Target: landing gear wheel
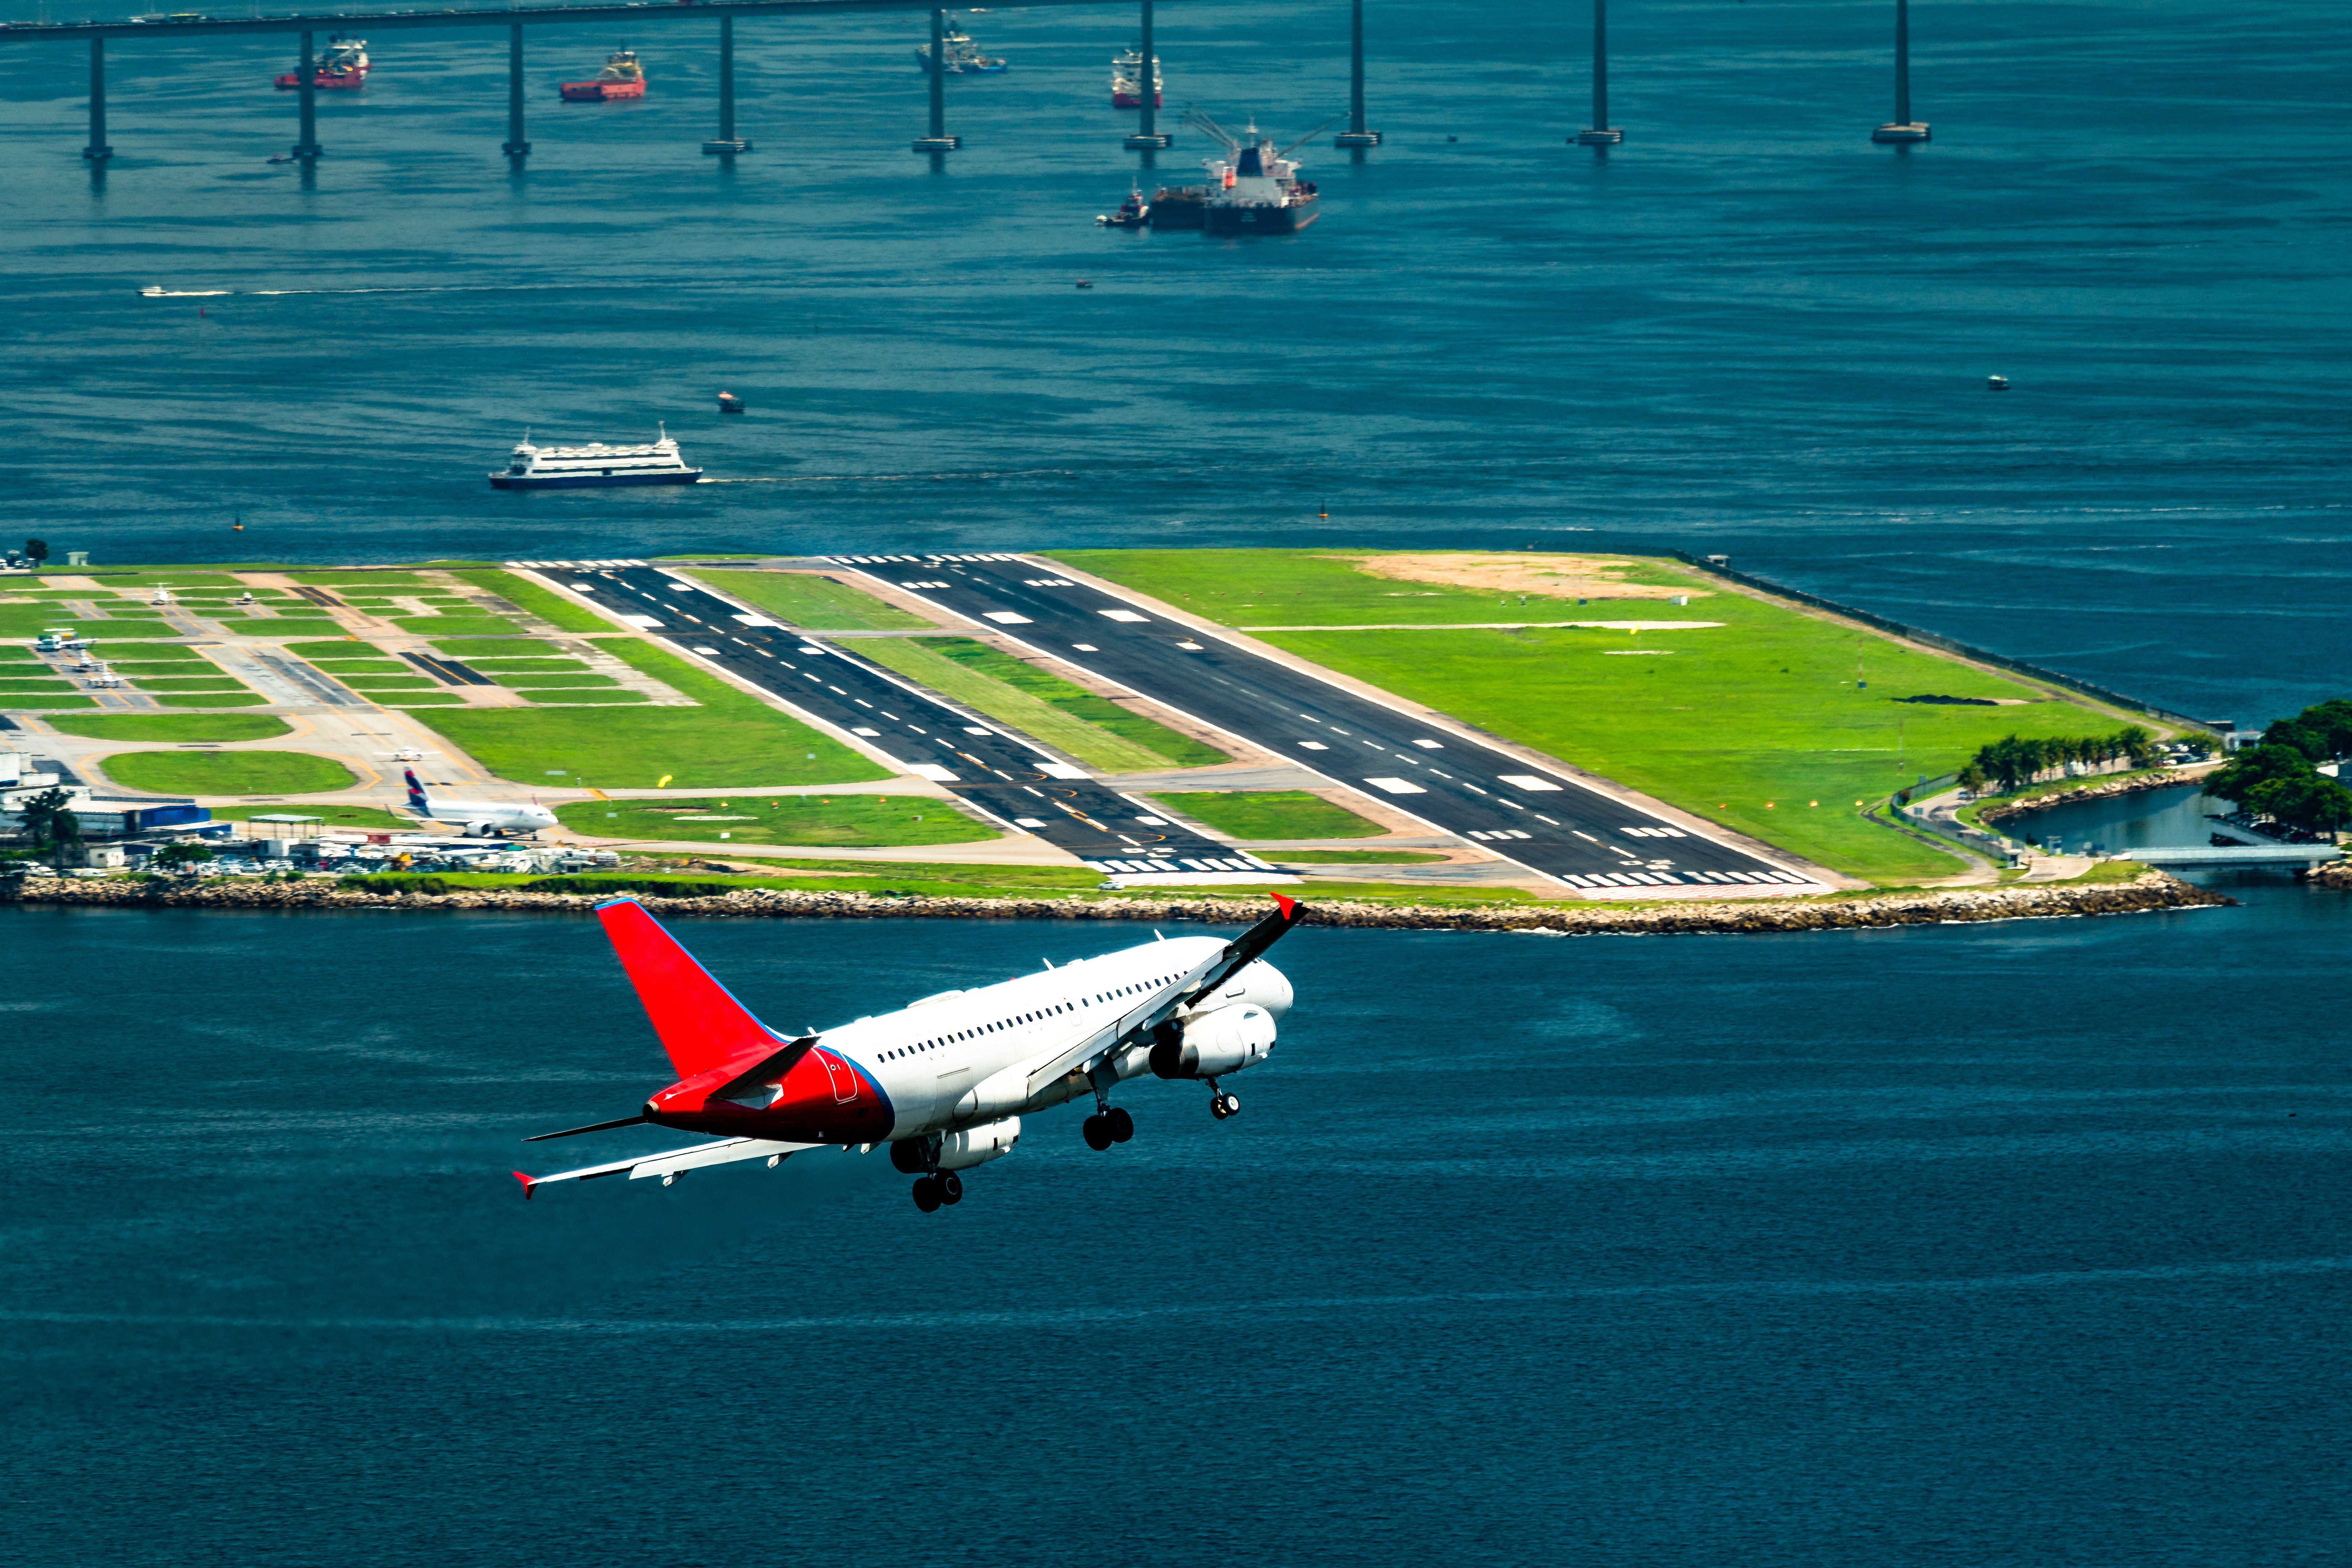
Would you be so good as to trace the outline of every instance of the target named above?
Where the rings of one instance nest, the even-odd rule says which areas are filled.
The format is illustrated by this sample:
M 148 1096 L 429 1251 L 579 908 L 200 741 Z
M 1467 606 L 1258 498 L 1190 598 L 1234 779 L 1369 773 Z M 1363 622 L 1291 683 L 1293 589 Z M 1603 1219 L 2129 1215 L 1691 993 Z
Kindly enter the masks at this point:
M 939 1174 L 934 1179 L 939 1200 L 945 1205 L 952 1205 L 960 1202 L 964 1191 L 959 1176 L 950 1172 Z
M 1100 1114 L 1087 1116 L 1082 1125 L 1082 1135 L 1089 1147 L 1098 1152 L 1108 1150 L 1114 1139 L 1107 1116 Z
M 1237 1096 L 1230 1094 L 1224 1094 L 1219 1098 L 1222 1109 L 1219 1113 L 1221 1117 L 1231 1117 L 1238 1114 L 1241 1105 Z
M 1113 1107 L 1106 1115 L 1111 1138 L 1115 1142 L 1126 1142 L 1134 1135 L 1134 1125 L 1131 1116 L 1124 1108 Z
M 1212 1116 L 1217 1120 L 1224 1120 L 1229 1113 L 1225 1106 L 1224 1098 L 1221 1095 L 1214 1095 L 1211 1102 Z
M 937 1211 L 943 1200 L 938 1178 L 927 1175 L 913 1183 L 912 1196 L 916 1206 L 922 1212 L 927 1214 Z

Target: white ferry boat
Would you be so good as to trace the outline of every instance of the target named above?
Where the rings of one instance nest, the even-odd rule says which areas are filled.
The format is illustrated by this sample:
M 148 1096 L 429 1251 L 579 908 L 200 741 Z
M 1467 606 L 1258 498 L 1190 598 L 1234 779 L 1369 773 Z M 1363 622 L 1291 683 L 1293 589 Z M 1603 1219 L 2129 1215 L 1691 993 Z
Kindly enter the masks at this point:
M 512 452 L 508 469 L 487 476 L 493 489 L 520 489 L 696 483 L 703 471 L 685 465 L 677 442 L 667 436 L 665 425 L 655 443 L 639 446 L 609 446 L 600 442 L 576 447 L 539 447 L 531 443 L 529 432 Z

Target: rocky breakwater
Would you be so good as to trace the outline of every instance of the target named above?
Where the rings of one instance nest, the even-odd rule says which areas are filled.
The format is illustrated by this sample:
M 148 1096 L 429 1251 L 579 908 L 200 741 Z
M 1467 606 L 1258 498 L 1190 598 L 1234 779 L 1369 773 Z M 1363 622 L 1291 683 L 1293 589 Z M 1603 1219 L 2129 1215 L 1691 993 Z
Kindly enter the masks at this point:
M 2131 913 L 2234 903 L 2158 870 L 2127 880 L 2093 885 L 2019 884 L 1769 901 L 1606 907 L 1569 903 L 1469 906 L 1313 902 L 1315 923 L 1358 928 L 1563 934 L 1777 932 Z M 967 898 L 749 889 L 700 897 L 635 896 L 656 914 L 726 918 L 981 919 L 1244 923 L 1263 915 L 1265 898 Z M 274 910 L 505 911 L 587 913 L 608 895 L 517 890 L 378 893 L 342 889 L 329 883 L 196 882 L 31 879 L 12 895 L 20 902 L 92 906 Z
M 2063 805 L 2168 788 L 2192 783 L 2212 770 L 2209 766 L 2191 769 L 2166 769 L 2152 773 L 2082 784 L 2074 788 L 2016 801 L 2002 801 L 1982 806 L 1976 815 L 1979 822 L 1989 826 L 2014 817 Z

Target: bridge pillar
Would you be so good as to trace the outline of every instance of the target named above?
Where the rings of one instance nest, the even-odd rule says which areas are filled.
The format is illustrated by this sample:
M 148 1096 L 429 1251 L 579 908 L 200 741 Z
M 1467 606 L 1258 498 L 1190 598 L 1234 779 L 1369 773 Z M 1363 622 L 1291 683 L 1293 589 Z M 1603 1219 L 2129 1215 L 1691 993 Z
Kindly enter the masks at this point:
M 314 33 L 300 32 L 299 58 L 298 65 L 298 93 L 299 115 L 299 138 L 292 152 L 294 158 L 308 163 L 323 154 L 316 138 L 316 85 L 313 55 Z
M 707 155 L 730 156 L 752 150 L 752 142 L 737 136 L 734 97 L 732 16 L 721 16 L 720 23 L 719 88 L 719 136 L 701 144 L 701 152 Z
M 913 150 L 936 155 L 961 148 L 961 136 L 950 136 L 945 132 L 944 85 L 946 73 L 944 66 L 944 10 L 933 9 L 931 18 L 929 65 L 929 111 L 928 134 L 913 142 Z
M 1606 0 L 1593 0 L 1592 91 L 1593 95 L 1592 124 L 1571 139 L 1575 144 L 1601 147 L 1621 144 L 1623 139 L 1622 131 L 1610 126 L 1607 94 Z
M 502 151 L 518 164 L 531 152 L 531 145 L 525 138 L 524 77 L 524 27 L 519 24 L 510 26 L 509 70 L 509 122 L 507 141 L 502 144 Z
M 1871 139 L 1875 142 L 1902 144 L 1930 141 L 1930 126 L 1912 120 L 1908 78 L 1908 47 L 1907 0 L 1896 0 L 1895 49 L 1895 120 L 1874 129 Z
M 1146 167 L 1150 165 L 1150 153 L 1170 147 L 1172 140 L 1169 135 L 1156 132 L 1154 0 L 1140 0 L 1139 82 L 1140 117 L 1138 132 L 1125 139 L 1124 148 L 1146 153 Z
M 89 141 L 82 155 L 94 163 L 102 163 L 110 157 L 112 150 L 107 142 L 105 97 L 104 46 L 103 37 L 92 37 L 89 42 Z
M 1349 129 L 1334 138 L 1334 147 L 1360 150 L 1381 145 L 1381 133 L 1367 129 L 1366 122 L 1364 82 L 1364 41 L 1362 0 L 1351 0 L 1350 89 Z

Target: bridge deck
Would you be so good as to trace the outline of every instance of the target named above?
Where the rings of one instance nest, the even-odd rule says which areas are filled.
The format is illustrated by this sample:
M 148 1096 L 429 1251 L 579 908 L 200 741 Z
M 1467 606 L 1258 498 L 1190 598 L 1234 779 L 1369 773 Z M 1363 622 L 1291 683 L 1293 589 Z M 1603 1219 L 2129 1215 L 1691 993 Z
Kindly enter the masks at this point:
M 2344 852 L 2336 846 L 2319 844 L 2216 847 L 2137 847 L 2119 852 L 2123 857 L 2147 865 L 2168 867 L 2306 866 L 2336 861 Z

